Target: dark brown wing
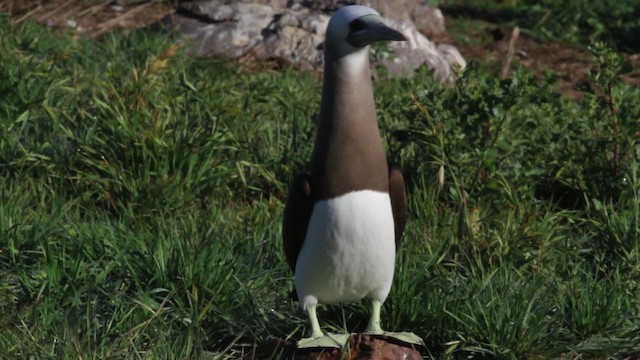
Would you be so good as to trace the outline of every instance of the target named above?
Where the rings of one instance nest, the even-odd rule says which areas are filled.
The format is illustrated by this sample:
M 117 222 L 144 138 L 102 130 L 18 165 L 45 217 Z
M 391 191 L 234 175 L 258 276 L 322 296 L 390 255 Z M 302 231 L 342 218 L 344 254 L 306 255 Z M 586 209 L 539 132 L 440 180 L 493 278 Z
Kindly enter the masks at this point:
M 295 272 L 295 268 L 298 256 L 305 239 L 308 224 L 314 204 L 311 194 L 310 179 L 309 175 L 303 174 L 297 178 L 291 186 L 289 192 L 284 211 L 282 235 L 285 255 L 290 268 Z
M 393 164 L 389 164 L 389 192 L 390 196 L 394 221 L 396 249 L 398 249 L 405 227 L 408 215 L 407 208 L 407 201 L 406 197 L 404 179 L 399 167 Z

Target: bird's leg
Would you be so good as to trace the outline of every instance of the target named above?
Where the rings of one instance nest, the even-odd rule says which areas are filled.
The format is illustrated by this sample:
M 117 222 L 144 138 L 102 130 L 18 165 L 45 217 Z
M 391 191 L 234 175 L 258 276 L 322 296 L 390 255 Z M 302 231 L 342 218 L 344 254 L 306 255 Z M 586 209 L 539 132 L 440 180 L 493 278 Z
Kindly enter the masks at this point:
M 316 304 L 307 305 L 307 310 L 311 326 L 311 337 L 302 339 L 297 343 L 297 348 L 321 348 L 325 347 L 342 348 L 346 343 L 349 337 L 349 334 L 329 334 L 325 335 L 321 330 L 319 324 L 316 311 Z
M 383 337 L 395 339 L 405 343 L 425 346 L 423 339 L 418 336 L 412 333 L 408 332 L 389 332 L 382 330 L 380 323 L 380 314 L 382 302 L 378 300 L 372 299 L 372 310 L 370 319 L 365 333 L 372 335 L 379 335 Z
M 382 303 L 379 301 L 374 299 L 372 302 L 372 310 L 369 322 L 365 332 L 369 334 L 374 334 L 379 335 L 384 333 L 381 327 L 380 322 L 380 312 Z
M 316 304 L 315 304 L 308 306 L 308 313 L 311 325 L 312 333 L 311 338 L 319 338 L 323 336 L 324 336 L 320 328 L 319 323 L 317 316 L 316 309 Z

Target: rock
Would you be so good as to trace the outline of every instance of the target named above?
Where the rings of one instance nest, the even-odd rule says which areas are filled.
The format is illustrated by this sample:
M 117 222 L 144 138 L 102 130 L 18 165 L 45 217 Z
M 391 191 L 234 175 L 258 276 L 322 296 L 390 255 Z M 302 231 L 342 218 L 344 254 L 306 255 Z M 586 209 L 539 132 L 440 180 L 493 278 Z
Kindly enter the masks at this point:
M 321 69 L 323 62 L 323 45 L 327 26 L 330 16 L 321 13 L 311 12 L 307 9 L 285 9 L 281 16 L 268 28 L 270 36 L 266 36 L 262 44 L 253 51 L 260 59 L 282 59 L 288 62 L 297 64 L 302 68 L 308 70 Z
M 385 0 L 376 0 L 352 1 L 342 0 L 313 0 L 301 1 L 294 1 L 317 11 L 332 12 L 342 6 L 355 3 L 372 7 L 377 10 L 380 14 L 387 18 L 397 20 L 410 19 L 415 23 L 417 28 L 421 31 L 433 34 L 445 33 L 445 27 L 444 18 L 440 10 L 425 3 L 425 0 L 396 0 L 392 2 Z
M 256 359 L 266 359 L 271 358 L 275 355 L 280 359 L 313 360 L 336 360 L 340 359 L 347 360 L 397 360 L 401 359 L 408 360 L 421 360 L 422 356 L 414 347 L 403 344 L 396 344 L 380 338 L 364 334 L 355 334 L 350 337 L 347 349 L 297 349 L 293 341 L 286 341 L 273 339 L 262 344 L 257 348 Z
M 342 0 L 310 0 L 306 1 L 266 0 L 243 0 L 239 1 L 219 0 L 179 2 L 178 10 L 168 21 L 174 29 L 186 34 L 190 40 L 187 44 L 192 52 L 200 55 L 233 58 L 249 57 L 259 60 L 279 60 L 295 64 L 304 69 L 322 70 L 324 36 L 331 12 L 347 2 Z M 375 54 L 372 66 L 386 66 L 389 76 L 411 76 L 417 67 L 426 64 L 442 82 L 451 83 L 455 77 L 452 67 L 465 67 L 466 63 L 456 48 L 450 45 L 436 45 L 423 35 L 420 30 L 430 33 L 444 32 L 444 21 L 440 11 L 417 0 L 400 0 L 401 5 L 394 1 L 393 6 L 381 0 L 355 2 L 374 7 L 385 17 L 388 23 L 405 33 L 410 41 L 404 42 L 393 42 L 389 44 L 390 54 Z
M 358 3 L 369 6 L 377 10 L 380 14 L 389 19 L 396 20 L 411 20 L 420 31 L 432 34 L 439 34 L 445 32 L 445 27 L 444 18 L 440 10 L 432 6 L 425 4 L 425 0 L 397 0 L 392 2 L 383 0 L 371 0 L 367 1 L 358 1 Z
M 232 58 L 237 58 L 244 55 L 264 41 L 263 30 L 267 28 L 272 21 L 275 14 L 274 9 L 270 6 L 253 3 L 241 3 L 227 4 L 223 1 L 197 1 L 181 3 L 179 7 L 180 13 L 177 17 L 175 24 L 178 30 L 190 36 L 194 41 L 192 50 L 200 55 L 213 56 L 222 56 Z
M 423 35 L 410 21 L 404 20 L 395 21 L 393 20 L 387 20 L 388 24 L 402 32 L 407 36 L 407 42 L 393 42 L 388 45 L 393 52 L 394 57 L 386 57 L 379 62 L 386 67 L 390 76 L 395 77 L 410 76 L 417 66 L 424 64 L 430 69 L 434 70 L 434 76 L 442 82 L 447 83 L 452 83 L 455 78 L 455 68 L 464 69 L 467 63 L 456 48 L 450 45 L 436 45 Z

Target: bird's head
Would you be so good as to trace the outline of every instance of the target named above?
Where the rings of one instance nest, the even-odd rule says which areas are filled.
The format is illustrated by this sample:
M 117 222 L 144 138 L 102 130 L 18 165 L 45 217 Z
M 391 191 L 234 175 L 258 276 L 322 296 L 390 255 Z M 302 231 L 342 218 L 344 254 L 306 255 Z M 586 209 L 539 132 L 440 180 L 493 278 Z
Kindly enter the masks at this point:
M 357 5 L 341 7 L 331 18 L 329 22 L 326 34 L 326 41 L 325 46 L 336 53 L 336 55 L 343 56 L 360 50 L 370 44 L 375 42 L 386 41 L 405 41 L 406 37 L 398 31 L 391 28 L 383 23 L 382 18 L 378 12 L 369 7 Z

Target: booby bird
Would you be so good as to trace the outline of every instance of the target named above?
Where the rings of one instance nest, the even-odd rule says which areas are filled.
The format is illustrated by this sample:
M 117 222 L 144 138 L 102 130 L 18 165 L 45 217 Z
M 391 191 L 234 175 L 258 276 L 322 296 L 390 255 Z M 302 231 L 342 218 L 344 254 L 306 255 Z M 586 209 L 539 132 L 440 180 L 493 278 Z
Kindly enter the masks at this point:
M 340 8 L 331 18 L 328 25 L 324 50 L 324 74 L 321 106 L 310 174 L 303 174 L 291 185 L 284 211 L 283 228 L 283 241 L 286 258 L 295 275 L 295 285 L 300 305 L 309 315 L 312 337 L 300 340 L 298 347 L 342 347 L 349 336 L 331 335 L 325 336 L 320 328 L 316 312 L 317 303 L 329 304 L 358 301 L 364 298 L 371 298 L 372 310 L 366 332 L 372 334 L 386 334 L 380 326 L 380 310 L 390 291 L 394 274 L 396 247 L 400 240 L 406 223 L 407 213 L 404 179 L 399 169 L 388 164 L 377 124 L 369 62 L 369 44 L 380 41 L 405 41 L 404 35 L 384 24 L 380 15 L 373 9 L 363 6 L 353 5 Z M 421 339 L 410 333 L 414 336 L 395 336 L 404 341 L 420 343 Z

